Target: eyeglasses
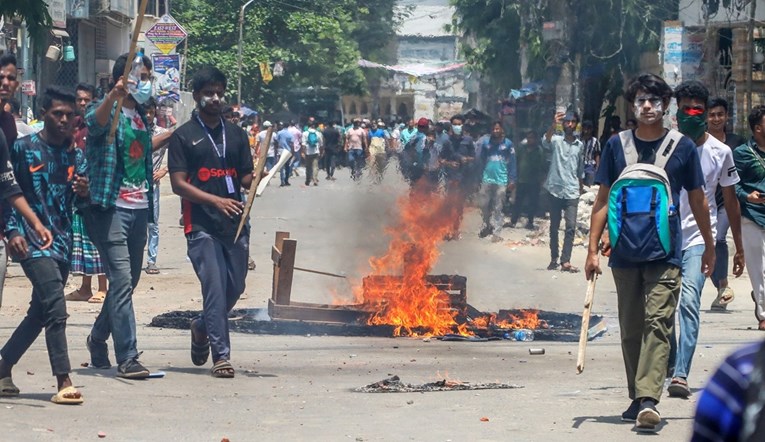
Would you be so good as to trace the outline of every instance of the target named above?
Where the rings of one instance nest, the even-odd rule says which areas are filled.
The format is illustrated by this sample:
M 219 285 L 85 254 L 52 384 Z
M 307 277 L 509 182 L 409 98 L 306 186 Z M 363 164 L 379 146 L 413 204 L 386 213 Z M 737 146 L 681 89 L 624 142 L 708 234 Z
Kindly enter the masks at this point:
M 0 74 L 0 83 L 7 79 L 10 82 L 15 82 L 17 78 L 15 75 L 4 75 Z

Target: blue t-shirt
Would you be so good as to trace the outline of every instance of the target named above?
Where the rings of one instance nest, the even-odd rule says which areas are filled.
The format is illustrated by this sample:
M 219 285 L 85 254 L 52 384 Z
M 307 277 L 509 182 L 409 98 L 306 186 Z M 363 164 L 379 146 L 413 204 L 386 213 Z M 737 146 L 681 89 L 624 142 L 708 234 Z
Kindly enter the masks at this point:
M 704 178 L 697 149 L 694 142 L 684 135 L 677 145 L 673 154 L 666 164 L 665 170 L 670 182 L 673 204 L 677 208 L 676 213 L 680 212 L 680 192 L 683 188 L 688 191 L 698 189 L 704 186 Z M 609 140 L 602 152 L 600 163 L 595 179 L 596 184 L 611 187 L 626 166 L 626 162 L 619 136 L 613 136 Z M 673 240 L 674 252 L 663 261 L 678 267 L 682 266 L 682 232 L 679 216 L 671 216 L 670 221 L 670 227 L 673 234 Z M 656 151 L 665 138 L 648 142 L 635 137 L 633 132 L 636 148 L 638 152 L 639 162 L 653 164 Z M 631 262 L 624 262 L 612 255 L 609 260 L 609 266 L 618 268 L 635 267 L 639 265 Z

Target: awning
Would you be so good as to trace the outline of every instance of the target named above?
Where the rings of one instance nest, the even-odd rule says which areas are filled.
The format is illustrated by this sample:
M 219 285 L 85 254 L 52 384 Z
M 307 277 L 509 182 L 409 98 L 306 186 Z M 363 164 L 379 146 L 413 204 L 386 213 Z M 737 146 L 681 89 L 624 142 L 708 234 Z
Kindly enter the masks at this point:
M 433 63 L 424 63 L 397 65 L 385 65 L 362 59 L 357 64 L 363 68 L 379 68 L 415 77 L 419 77 L 430 76 L 460 70 L 465 67 L 467 63 L 463 62 Z

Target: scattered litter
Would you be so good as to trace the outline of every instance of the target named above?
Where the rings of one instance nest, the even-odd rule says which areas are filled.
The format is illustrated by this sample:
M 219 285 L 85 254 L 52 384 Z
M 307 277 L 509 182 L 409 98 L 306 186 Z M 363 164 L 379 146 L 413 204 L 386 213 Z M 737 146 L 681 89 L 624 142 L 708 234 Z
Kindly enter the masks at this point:
M 29 374 L 30 376 L 35 374 L 35 373 L 31 371 L 28 371 L 26 372 L 28 376 Z
M 444 380 L 422 384 L 409 384 L 402 382 L 397 375 L 384 380 L 370 384 L 360 388 L 355 389 L 356 392 L 373 393 L 397 393 L 448 391 L 475 390 L 494 389 L 510 389 L 523 388 L 523 386 L 505 383 L 473 383 L 443 379 Z
M 431 338 L 430 337 L 426 337 L 425 339 L 424 337 L 422 341 L 425 342 L 430 342 L 431 340 Z
M 79 365 L 84 368 L 85 368 L 89 367 L 89 363 L 88 362 L 84 362 Z
M 409 400 L 406 402 L 408 405 L 412 405 L 414 402 L 413 400 Z
M 102 431 L 99 431 L 98 434 L 97 434 L 99 438 L 104 438 L 106 437 L 106 433 Z
M 532 355 L 544 355 L 545 353 L 545 349 L 543 348 L 530 348 L 529 350 L 529 354 Z
M 482 422 L 489 422 L 489 418 L 485 417 L 481 417 L 480 420 Z

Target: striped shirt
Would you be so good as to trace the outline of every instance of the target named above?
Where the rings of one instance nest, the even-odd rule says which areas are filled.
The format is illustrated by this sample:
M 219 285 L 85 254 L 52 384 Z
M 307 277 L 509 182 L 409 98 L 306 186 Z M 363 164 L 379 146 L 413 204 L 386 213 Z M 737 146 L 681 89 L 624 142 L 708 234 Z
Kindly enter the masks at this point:
M 748 389 L 757 354 L 761 347 L 761 343 L 748 345 L 728 356 L 714 374 L 699 399 L 694 423 L 692 441 L 696 442 L 729 441 L 738 441 L 743 425 L 743 419 Z

